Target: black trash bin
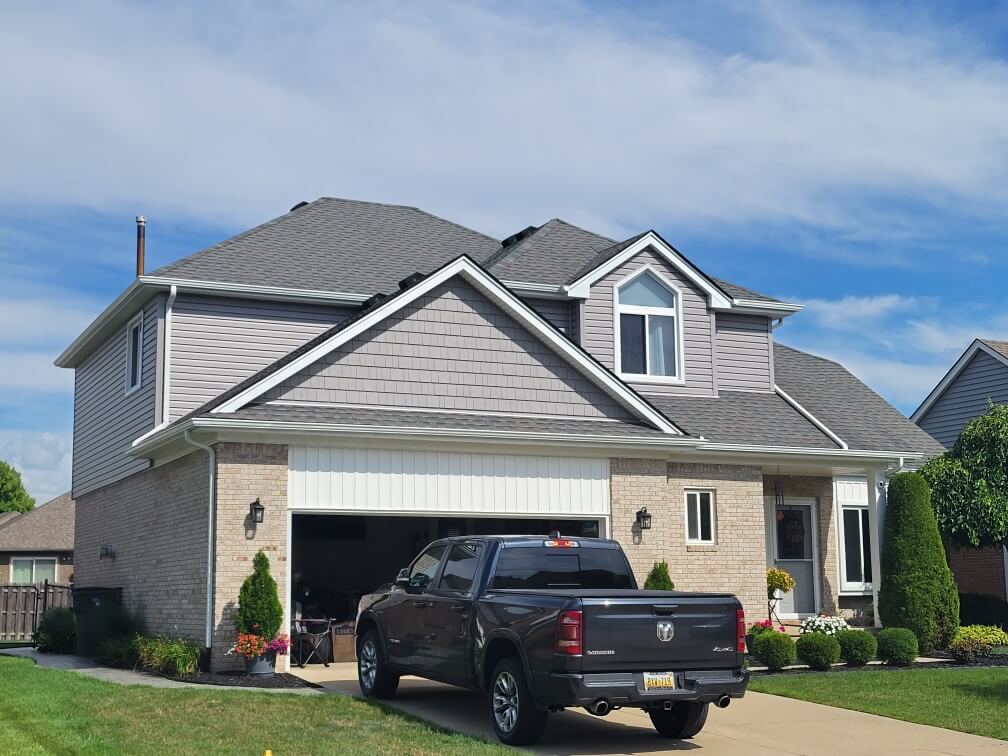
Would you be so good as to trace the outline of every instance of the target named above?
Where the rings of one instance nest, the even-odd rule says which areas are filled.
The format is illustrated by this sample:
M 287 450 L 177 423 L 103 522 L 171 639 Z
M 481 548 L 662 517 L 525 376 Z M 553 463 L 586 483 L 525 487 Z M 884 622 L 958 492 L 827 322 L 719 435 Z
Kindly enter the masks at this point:
M 94 657 L 103 653 L 102 645 L 107 636 L 108 627 L 115 611 L 121 607 L 122 599 L 122 588 L 86 587 L 75 587 L 72 591 L 72 609 L 75 617 L 76 635 L 76 653 L 81 656 Z

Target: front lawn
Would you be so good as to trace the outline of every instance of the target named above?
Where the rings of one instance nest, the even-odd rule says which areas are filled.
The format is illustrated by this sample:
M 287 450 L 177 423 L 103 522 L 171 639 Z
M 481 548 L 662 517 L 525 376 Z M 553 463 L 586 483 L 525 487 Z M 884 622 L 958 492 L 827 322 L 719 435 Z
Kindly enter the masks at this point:
M 1008 668 L 989 668 L 878 670 L 850 671 L 813 674 L 790 674 L 752 677 L 750 690 L 805 700 L 978 735 L 1008 740 Z
M 471 737 L 444 732 L 426 724 L 348 697 L 335 695 L 307 696 L 287 693 L 249 692 L 214 689 L 158 689 L 141 686 L 123 686 L 95 680 L 77 673 L 38 668 L 30 660 L 0 657 L 3 703 L 0 709 L 0 738 L 5 752 L 23 754 L 79 753 L 88 754 L 133 753 L 228 753 L 261 754 L 270 748 L 275 755 L 335 753 L 346 754 L 504 754 L 509 750 Z

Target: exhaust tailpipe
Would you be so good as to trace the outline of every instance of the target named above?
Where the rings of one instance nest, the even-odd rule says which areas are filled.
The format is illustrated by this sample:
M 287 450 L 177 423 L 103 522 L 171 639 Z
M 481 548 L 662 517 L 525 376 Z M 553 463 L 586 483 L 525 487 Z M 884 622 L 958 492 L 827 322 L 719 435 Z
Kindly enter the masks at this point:
M 605 699 L 598 699 L 598 700 L 586 707 L 587 711 L 593 715 L 602 717 L 607 715 L 612 709 L 610 703 Z
M 731 701 L 730 696 L 724 695 L 716 701 L 716 706 L 723 709 L 728 707 Z

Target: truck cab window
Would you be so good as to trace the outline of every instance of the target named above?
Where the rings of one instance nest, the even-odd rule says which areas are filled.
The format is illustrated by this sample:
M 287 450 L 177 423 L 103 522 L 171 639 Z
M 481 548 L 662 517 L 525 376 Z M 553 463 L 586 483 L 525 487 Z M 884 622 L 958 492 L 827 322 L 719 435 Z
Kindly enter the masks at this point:
M 482 544 L 472 543 L 454 544 L 450 549 L 439 585 L 440 589 L 460 591 L 469 591 L 472 585 L 483 548 Z
M 412 589 L 419 591 L 426 590 L 436 573 L 442 557 L 446 549 L 445 545 L 441 544 L 430 548 L 419 556 L 411 567 L 409 575 L 409 582 Z

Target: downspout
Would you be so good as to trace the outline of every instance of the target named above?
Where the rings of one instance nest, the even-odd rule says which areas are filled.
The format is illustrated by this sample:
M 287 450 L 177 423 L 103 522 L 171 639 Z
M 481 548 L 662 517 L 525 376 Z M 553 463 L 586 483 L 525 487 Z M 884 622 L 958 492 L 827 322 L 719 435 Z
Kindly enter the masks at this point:
M 214 611 L 215 534 L 216 504 L 216 453 L 212 446 L 206 445 L 192 439 L 191 430 L 187 429 L 184 433 L 184 440 L 194 447 L 204 450 L 208 453 L 209 469 L 208 473 L 209 483 L 207 573 L 207 583 L 206 587 L 207 597 L 205 637 L 205 644 L 208 654 L 212 646 Z
M 171 375 L 171 353 L 172 319 L 173 305 L 177 296 L 177 286 L 173 284 L 170 288 L 170 293 L 166 303 L 165 314 L 164 357 L 164 368 L 162 386 L 162 412 L 161 425 L 167 425 L 170 419 Z

